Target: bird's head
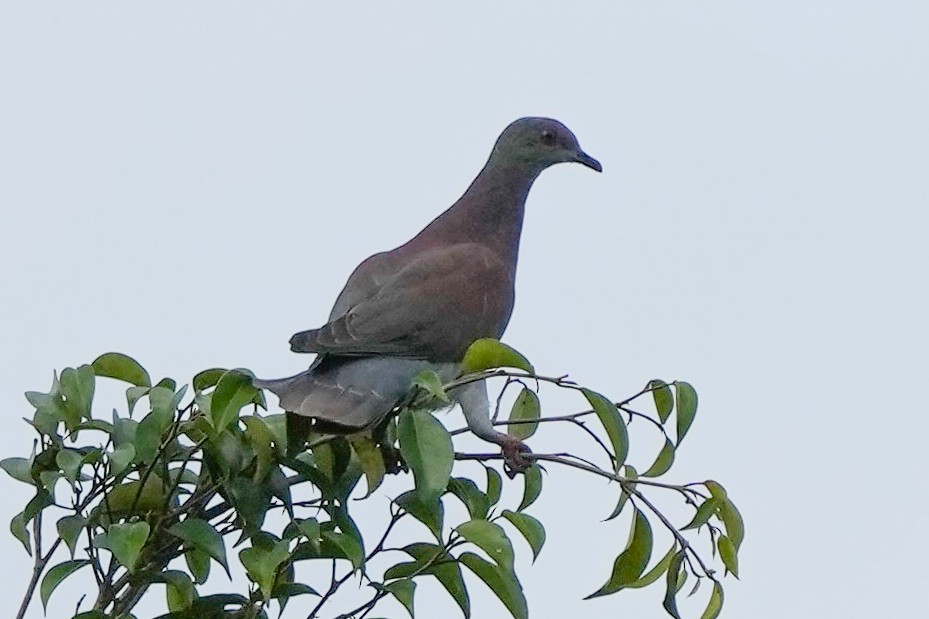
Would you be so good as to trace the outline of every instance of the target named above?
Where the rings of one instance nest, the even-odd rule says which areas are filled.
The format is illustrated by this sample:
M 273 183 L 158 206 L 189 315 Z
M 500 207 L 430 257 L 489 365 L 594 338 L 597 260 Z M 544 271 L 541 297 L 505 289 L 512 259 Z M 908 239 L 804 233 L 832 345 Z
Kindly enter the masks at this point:
M 503 165 L 515 165 L 524 166 L 536 174 L 554 164 L 565 162 L 575 162 L 580 163 L 598 172 L 603 171 L 600 163 L 581 149 L 575 135 L 564 125 L 557 120 L 539 117 L 527 117 L 516 120 L 507 127 L 499 137 L 491 155 L 491 160 Z

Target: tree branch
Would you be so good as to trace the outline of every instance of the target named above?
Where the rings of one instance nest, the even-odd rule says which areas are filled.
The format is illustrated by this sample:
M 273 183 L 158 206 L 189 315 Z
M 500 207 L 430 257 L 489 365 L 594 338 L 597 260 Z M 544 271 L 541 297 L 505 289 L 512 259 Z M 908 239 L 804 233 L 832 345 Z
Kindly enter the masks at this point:
M 33 536 L 35 548 L 35 558 L 33 572 L 26 590 L 24 598 L 15 619 L 23 619 L 33 596 L 40 577 L 46 566 L 62 541 L 61 538 L 57 538 L 48 551 L 43 557 L 42 552 L 42 537 L 41 533 L 42 519 L 42 512 L 40 511 L 33 521 Z
M 680 493 L 687 499 L 690 494 L 704 498 L 702 494 L 688 486 L 676 485 L 639 478 L 634 479 L 618 475 L 598 468 L 590 464 L 566 459 L 562 454 L 534 454 L 530 453 L 524 455 L 528 459 L 551 462 L 574 468 L 595 474 L 620 483 L 624 490 L 648 507 L 671 533 L 686 553 L 693 557 L 707 577 L 716 582 L 715 572 L 707 566 L 700 556 L 692 547 L 690 543 L 670 521 L 636 486 L 641 485 L 673 490 Z M 455 460 L 474 460 L 483 461 L 504 459 L 503 454 L 473 454 L 455 453 Z
M 606 471 L 588 463 L 569 460 L 562 454 L 549 454 L 527 453 L 523 456 L 530 460 L 545 461 L 583 470 L 620 483 L 638 484 L 657 487 L 676 491 L 686 495 L 688 493 L 704 498 L 702 494 L 686 486 L 665 483 L 647 479 L 638 478 L 634 479 L 622 476 Z M 491 461 L 505 459 L 501 453 L 465 453 L 455 452 L 455 460 L 462 460 Z

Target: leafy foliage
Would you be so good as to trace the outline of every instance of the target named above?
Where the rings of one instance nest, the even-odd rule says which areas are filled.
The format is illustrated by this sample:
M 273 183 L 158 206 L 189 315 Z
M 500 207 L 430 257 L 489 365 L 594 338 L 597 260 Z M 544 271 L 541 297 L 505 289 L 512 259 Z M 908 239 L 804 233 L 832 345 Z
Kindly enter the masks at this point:
M 339 616 L 362 618 L 389 597 L 414 617 L 418 584 L 438 582 L 466 617 L 471 615 L 471 593 L 463 573 L 474 574 L 516 619 L 529 617 L 531 605 L 521 588 L 512 534 L 536 560 L 547 541 L 544 523 L 527 512 L 543 492 L 543 467 L 568 466 L 614 481 L 619 501 L 607 520 L 629 513 L 629 538 L 595 597 L 665 582 L 664 609 L 678 618 L 677 597 L 687 577 L 713 582 L 703 617 L 718 617 L 723 604 L 723 584 L 688 535 L 708 530 L 711 554 L 733 575 L 738 576 L 738 552 L 745 536 L 741 515 L 723 486 L 714 481 L 681 485 L 656 481 L 673 467 L 676 451 L 696 419 L 697 394 L 689 383 L 654 380 L 632 397 L 619 402 L 565 379 L 538 376 L 522 354 L 494 340 L 479 340 L 464 359 L 468 373 L 445 385 L 432 373 L 419 374 L 383 434 L 313 435 L 307 452 L 288 450 L 285 415 L 258 413 L 267 407 L 248 370 L 208 369 L 192 378 L 193 394 L 170 378 L 155 383 L 138 361 L 119 353 L 104 353 L 90 364 L 63 370 L 46 393 L 30 392 L 25 395 L 35 410 L 29 422 L 41 437 L 31 456 L 5 458 L 0 465 L 14 480 L 31 486 L 36 494 L 10 524 L 10 530 L 34 559 L 34 588 L 45 607 L 60 584 L 77 572 L 92 571 L 100 589 L 87 608 L 76 610 L 75 619 L 125 619 L 143 596 L 163 589 L 169 612 L 160 619 L 266 618 L 274 604 L 282 613 L 293 596 L 313 597 L 309 618 L 333 615 L 341 586 L 352 581 L 369 585 L 367 601 Z M 555 423 L 577 426 L 590 438 L 593 455 L 531 454 L 535 462 L 518 481 L 504 482 L 501 455 L 456 452 L 453 436 L 430 410 L 453 399 L 456 386 L 491 378 L 522 386 L 507 420 L 495 422 L 523 440 Z M 398 453 L 412 475 L 410 488 L 390 501 L 387 525 L 379 536 L 358 528 L 351 511 L 378 492 L 386 473 L 394 470 Z M 631 423 L 641 417 L 664 444 L 641 474 L 628 461 Z M 578 391 L 590 408 L 572 414 L 544 417 L 538 392 L 542 384 Z M 105 419 L 93 410 L 98 378 L 126 383 L 126 409 Z M 212 564 L 246 573 L 250 585 L 246 591 L 201 596 L 200 586 L 210 580 Z M 690 521 L 677 529 L 645 491 L 681 497 L 694 510 Z M 421 538 L 398 548 L 396 524 L 404 519 L 421 522 Z M 330 582 L 299 582 L 304 565 L 332 564 Z M 474 479 L 456 474 L 456 462 L 479 461 L 486 473 Z M 500 504 L 504 483 L 523 484 L 519 504 Z M 456 500 L 468 514 L 462 522 L 447 521 L 447 502 Z M 51 544 L 43 544 L 43 532 L 54 520 L 56 536 Z M 657 561 L 652 554 L 664 536 L 671 546 Z M 654 413 L 631 408 L 641 398 L 653 404 Z M 607 459 L 603 467 L 590 462 L 598 453 Z M 31 600 L 31 592 L 23 601 L 20 618 Z

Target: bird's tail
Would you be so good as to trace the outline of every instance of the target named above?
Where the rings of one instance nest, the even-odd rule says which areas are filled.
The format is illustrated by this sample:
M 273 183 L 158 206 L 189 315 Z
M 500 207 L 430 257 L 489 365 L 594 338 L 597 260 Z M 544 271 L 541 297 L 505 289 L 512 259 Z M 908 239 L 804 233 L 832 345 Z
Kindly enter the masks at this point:
M 256 387 L 268 390 L 278 396 L 281 408 L 290 413 L 339 426 L 348 432 L 370 427 L 389 412 L 394 403 L 376 391 L 340 381 L 340 376 L 336 373 L 320 372 L 315 367 L 294 376 L 278 379 L 254 379 L 253 383 Z

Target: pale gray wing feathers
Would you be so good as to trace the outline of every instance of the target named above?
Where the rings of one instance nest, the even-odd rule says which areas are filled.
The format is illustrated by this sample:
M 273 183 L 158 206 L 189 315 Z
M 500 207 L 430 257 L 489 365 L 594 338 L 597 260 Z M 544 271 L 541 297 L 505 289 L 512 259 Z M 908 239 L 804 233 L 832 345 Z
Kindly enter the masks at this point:
M 270 390 L 279 397 L 281 406 L 284 410 L 303 416 L 312 417 L 352 429 L 368 428 L 379 422 L 410 390 L 413 378 L 422 370 L 437 367 L 424 361 L 390 358 L 361 358 L 344 361 L 331 368 L 314 368 L 292 377 L 274 380 L 254 380 L 254 386 Z M 456 366 L 451 364 L 438 368 L 449 378 L 454 377 Z

